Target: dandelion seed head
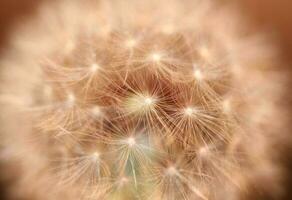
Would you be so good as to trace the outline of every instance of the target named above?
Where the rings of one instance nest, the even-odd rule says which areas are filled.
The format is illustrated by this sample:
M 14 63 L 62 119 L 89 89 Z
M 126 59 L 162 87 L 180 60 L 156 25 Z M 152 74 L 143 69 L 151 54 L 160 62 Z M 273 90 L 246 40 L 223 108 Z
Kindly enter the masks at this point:
M 247 189 L 244 175 L 252 177 L 249 173 L 259 165 L 264 166 L 269 163 L 267 151 L 273 132 L 279 132 L 282 119 L 278 114 L 276 99 L 281 90 L 281 81 L 274 80 L 276 70 L 270 70 L 271 63 L 264 51 L 257 49 L 256 37 L 248 42 L 249 33 L 236 37 L 237 31 L 231 29 L 232 23 L 228 24 L 228 29 L 224 29 L 227 14 L 213 10 L 212 1 L 153 0 L 136 3 L 131 0 L 90 2 L 64 0 L 61 4 L 56 1 L 43 5 L 49 8 L 40 11 L 39 22 L 37 17 L 23 34 L 16 33 L 15 41 L 11 42 L 14 54 L 5 54 L 0 62 L 0 78 L 1 82 L 0 107 L 5 116 L 0 119 L 3 140 L 13 141 L 7 145 L 13 154 L 26 153 L 15 158 L 23 167 L 19 181 L 24 194 L 31 193 L 31 187 L 38 191 L 43 191 L 42 187 L 51 186 L 53 197 L 37 192 L 36 199 L 112 199 L 117 193 L 118 199 L 146 199 L 150 197 L 156 200 L 169 199 L 230 199 L 230 194 L 224 190 L 232 187 L 238 176 L 243 177 L 243 186 Z M 39 133 L 43 135 L 32 145 L 25 141 Z M 60 155 L 62 162 L 49 162 L 56 159 Z M 57 176 L 50 174 L 52 168 L 57 171 Z M 59 102 L 48 101 L 52 95 Z M 28 42 L 24 36 L 33 35 Z M 139 195 L 149 190 L 150 195 Z M 27 114 L 27 119 L 23 120 L 22 113 Z M 45 89 L 48 82 L 51 89 Z M 176 162 L 168 166 L 170 160 Z M 224 182 L 224 187 L 217 185 Z M 45 60 L 40 63 L 35 60 Z

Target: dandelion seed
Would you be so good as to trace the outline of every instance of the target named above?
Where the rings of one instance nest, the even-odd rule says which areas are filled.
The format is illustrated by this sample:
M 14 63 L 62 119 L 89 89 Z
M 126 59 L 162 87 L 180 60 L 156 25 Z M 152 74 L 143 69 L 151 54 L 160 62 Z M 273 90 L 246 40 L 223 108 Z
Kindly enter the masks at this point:
M 93 115 L 97 117 L 101 115 L 102 114 L 101 110 L 99 106 L 95 106 L 91 108 L 91 112 Z
M 202 199 L 204 200 L 208 200 L 208 198 L 204 195 L 202 193 L 199 189 L 198 191 L 198 188 L 194 186 L 189 185 L 190 190 L 193 192 Z
M 208 59 L 211 57 L 210 50 L 205 46 L 201 46 L 203 47 L 199 48 L 199 53 L 203 58 Z
M 67 55 L 68 54 L 70 53 L 74 50 L 75 46 L 75 43 L 71 40 L 70 40 L 65 44 L 64 51 Z
M 189 107 L 188 107 L 184 109 L 184 114 L 188 116 L 192 116 L 196 111 L 195 108 Z
M 147 110 L 151 110 L 155 104 L 155 98 L 147 96 L 143 96 L 145 97 L 141 97 L 141 99 L 140 99 L 138 104 L 136 105 L 140 107 L 140 109 L 145 110 L 143 111 Z
M 90 66 L 90 70 L 93 74 L 94 73 L 101 67 L 96 63 L 95 63 Z
M 148 97 L 146 97 L 144 101 L 146 105 L 150 105 L 154 103 L 154 100 L 152 98 Z
M 178 173 L 177 169 L 173 166 L 171 166 L 166 169 L 166 174 L 172 176 L 176 175 Z
M 160 62 L 162 58 L 162 55 L 159 53 L 155 52 L 150 55 L 150 60 L 152 60 L 154 62 Z
M 45 86 L 43 90 L 43 93 L 46 99 L 51 99 L 53 95 L 53 89 L 49 86 Z
M 201 157 L 206 157 L 209 153 L 209 147 L 205 146 L 206 147 L 201 147 L 198 151 L 198 155 Z
M 137 42 L 135 39 L 129 39 L 125 42 L 125 46 L 128 48 L 132 48 L 136 46 Z
M 195 69 L 193 73 L 194 78 L 199 81 L 203 80 L 204 78 L 204 77 L 201 70 L 199 69 Z
M 224 112 L 229 113 L 231 110 L 231 104 L 230 99 L 225 99 L 224 101 L 223 99 L 222 106 Z
M 122 187 L 129 183 L 129 179 L 127 177 L 123 177 L 119 179 L 118 182 L 118 186 L 121 187 Z
M 171 24 L 167 24 L 162 26 L 161 30 L 164 34 L 168 34 L 169 35 L 173 33 L 174 33 L 174 26 Z
M 92 160 L 95 162 L 99 159 L 100 155 L 100 153 L 96 151 L 96 153 L 95 151 L 92 155 Z
M 70 93 L 69 95 L 68 93 L 66 104 L 68 107 L 71 107 L 75 104 L 76 98 L 74 95 L 75 94 Z
M 151 111 L 155 106 L 156 99 L 153 97 L 146 95 L 135 95 L 131 97 L 126 101 L 125 108 L 130 112 L 138 112 L 143 113 Z
M 131 147 L 135 145 L 136 143 L 135 138 L 131 137 L 130 136 L 127 140 L 127 144 Z

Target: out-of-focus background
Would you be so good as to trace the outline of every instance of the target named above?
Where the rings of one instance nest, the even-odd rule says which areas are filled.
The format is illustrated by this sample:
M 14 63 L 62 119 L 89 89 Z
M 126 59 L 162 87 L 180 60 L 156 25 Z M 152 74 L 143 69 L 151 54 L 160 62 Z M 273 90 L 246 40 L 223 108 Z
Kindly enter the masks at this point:
M 275 36 L 275 42 L 279 45 L 283 59 L 285 64 L 283 66 L 279 66 L 279 70 L 283 70 L 292 71 L 292 0 L 221 0 L 225 2 L 230 2 L 237 5 L 239 12 L 251 22 L 256 30 L 263 32 L 267 32 Z M 17 24 L 20 23 L 28 18 L 32 17 L 37 7 L 43 0 L 0 0 L 0 56 L 5 50 L 8 38 L 12 28 Z M 282 147 L 281 151 L 283 151 L 282 158 L 283 164 L 288 171 L 291 171 L 285 178 L 284 176 L 286 194 L 283 200 L 291 200 L 292 198 L 292 145 L 287 144 Z M 292 90 L 292 78 L 291 76 L 289 87 L 287 87 L 287 94 L 283 98 L 283 103 L 292 114 Z M 0 180 L 0 199 L 5 199 L 5 191 L 10 182 Z M 292 128 L 292 124 L 291 127 L 287 127 L 288 130 Z M 265 196 L 264 194 L 260 194 L 260 196 Z M 1 170 L 1 164 L 0 166 L 0 172 Z M 258 198 L 261 199 L 267 199 L 263 198 Z
M 264 29 L 268 31 L 272 31 L 278 35 L 278 41 L 281 45 L 283 50 L 284 55 L 289 59 L 292 60 L 292 0 L 213 0 L 216 1 L 225 1 L 233 3 L 238 4 L 241 11 L 244 15 L 249 17 L 252 22 L 256 24 L 259 29 Z M 9 30 L 12 25 L 16 22 L 20 22 L 27 17 L 32 16 L 38 4 L 45 0 L 0 0 L 0 33 L 1 49 L 5 41 L 6 36 L 9 35 Z

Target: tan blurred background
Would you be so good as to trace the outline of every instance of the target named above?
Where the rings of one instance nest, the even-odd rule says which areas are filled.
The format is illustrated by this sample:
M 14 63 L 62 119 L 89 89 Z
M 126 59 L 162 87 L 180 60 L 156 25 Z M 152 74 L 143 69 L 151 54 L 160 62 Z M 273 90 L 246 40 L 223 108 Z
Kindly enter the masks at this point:
M 283 53 L 287 59 L 292 60 L 292 0 L 234 0 L 238 1 L 242 12 L 251 17 L 254 23 L 257 23 L 258 27 L 263 29 L 267 31 L 272 31 L 276 33 L 278 37 L 278 40 L 282 48 Z
M 292 71 L 292 0 L 221 0 L 224 1 L 229 1 L 238 5 L 240 12 L 252 22 L 259 31 L 267 32 L 275 34 L 277 43 L 279 44 L 283 58 L 287 64 L 279 67 L 284 70 Z M 14 24 L 20 23 L 27 18 L 32 17 L 36 7 L 42 0 L 0 0 L 0 57 L 2 52 L 5 51 L 6 43 L 10 33 L 10 31 Z M 282 200 L 292 200 L 292 149 L 289 149 L 291 145 L 287 145 L 281 148 L 283 152 L 283 162 L 287 170 L 290 171 L 290 176 L 285 177 L 285 183 L 287 192 L 285 196 Z M 283 105 L 292 111 L 292 103 L 291 99 L 292 87 L 292 78 L 291 76 L 289 87 L 287 87 L 287 93 L 283 98 Z M 0 199 L 5 199 L 5 189 L 8 183 L 3 181 L 0 184 Z M 263 199 L 265 200 L 270 199 L 263 194 L 256 194 L 259 196 L 254 199 Z M 292 130 L 288 126 L 287 130 Z M 1 164 L 0 169 L 1 171 Z
M 272 31 L 278 35 L 279 42 L 282 47 L 283 53 L 288 59 L 292 60 L 292 0 L 224 0 L 234 3 L 238 4 L 243 14 L 251 18 L 251 19 L 258 27 L 267 31 Z M 35 9 L 34 9 L 42 0 L 0 0 L 0 39 L 2 49 L 3 47 L 3 41 L 5 44 L 5 38 L 9 33 L 9 28 L 16 22 L 20 22 L 28 16 L 32 15 Z M 217 0 L 220 1 L 225 1 L 223 0 Z

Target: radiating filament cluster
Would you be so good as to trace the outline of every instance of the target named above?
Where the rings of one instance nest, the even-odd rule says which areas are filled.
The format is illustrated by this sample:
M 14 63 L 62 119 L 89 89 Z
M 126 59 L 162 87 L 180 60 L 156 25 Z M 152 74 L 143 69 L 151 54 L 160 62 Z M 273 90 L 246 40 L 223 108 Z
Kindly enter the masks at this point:
M 111 193 L 118 193 L 122 200 L 124 195 L 134 200 L 136 195 L 145 200 L 147 195 L 152 195 L 158 199 L 212 199 L 212 194 L 204 184 L 214 184 L 220 179 L 213 175 L 209 175 L 210 179 L 205 179 L 204 165 L 208 165 L 213 170 L 217 170 L 213 165 L 219 165 L 215 159 L 203 165 L 196 163 L 205 157 L 207 147 L 201 147 L 212 145 L 224 156 L 224 160 L 230 167 L 217 171 L 217 176 L 223 179 L 227 179 L 233 168 L 232 157 L 228 158 L 225 146 L 230 146 L 233 126 L 237 126 L 232 117 L 225 114 L 220 106 L 224 98 L 220 95 L 212 83 L 200 84 L 203 79 L 203 74 L 199 68 L 193 68 L 193 60 L 189 58 L 180 59 L 184 54 L 192 53 L 190 47 L 183 44 L 187 38 L 179 33 L 174 35 L 164 34 L 153 35 L 149 32 L 149 41 L 147 36 L 141 38 L 138 44 L 135 40 L 127 40 L 125 48 L 135 47 L 131 52 L 124 51 L 123 46 L 115 43 L 123 43 L 123 39 L 112 39 L 110 35 L 103 41 L 104 45 L 105 56 L 115 54 L 110 59 L 100 58 L 96 51 L 94 63 L 103 63 L 102 73 L 94 73 L 101 69 L 98 64 L 92 64 L 88 70 L 95 74 L 89 75 L 81 69 L 74 72 L 76 67 L 66 61 L 74 58 L 69 55 L 65 58 L 58 60 L 57 65 L 64 66 L 53 73 L 47 73 L 46 77 L 49 82 L 61 73 L 71 72 L 78 77 L 75 81 L 62 76 L 52 88 L 56 93 L 61 84 L 64 89 L 72 92 L 64 99 L 70 106 L 62 108 L 62 113 L 54 118 L 54 113 L 45 114 L 42 121 L 48 119 L 54 121 L 49 127 L 40 126 L 40 131 L 51 135 L 58 134 L 58 126 L 70 133 L 71 140 L 64 138 L 59 145 L 69 144 L 82 149 L 83 153 L 90 152 L 93 163 L 83 165 L 78 161 L 85 156 L 77 157 L 69 168 L 64 168 L 56 174 L 62 173 L 61 183 L 80 185 L 84 180 L 86 184 L 106 191 L 96 194 L 92 191 L 93 197 L 111 199 Z M 151 40 L 164 41 L 161 48 L 165 46 L 163 50 L 169 57 L 151 50 Z M 82 46 L 76 46 L 75 51 L 83 57 L 89 56 L 82 50 Z M 174 49 L 181 45 L 180 52 L 172 53 L 166 46 L 170 46 Z M 70 146 L 66 151 L 73 155 L 78 153 Z M 99 118 L 92 118 L 85 111 L 90 106 L 91 114 Z M 181 63 L 189 63 L 189 67 L 182 69 Z M 115 60 L 125 52 L 123 61 Z M 188 75 L 193 73 L 195 78 L 188 79 Z M 118 188 L 111 180 L 119 181 Z M 109 48 L 112 43 L 120 48 Z M 62 95 L 54 101 L 63 101 Z M 176 40 L 180 40 L 181 44 L 172 43 Z M 100 188 L 105 184 L 110 188 Z M 179 60 L 172 64 L 171 60 Z M 59 124 L 58 119 L 65 123 Z M 206 72 L 209 66 L 205 64 Z M 68 183 L 68 177 L 73 176 Z M 175 194 L 169 190 L 176 190 Z M 146 56 L 149 60 L 142 59 Z M 156 68 L 152 67 L 155 62 Z M 91 175 L 89 179 L 86 174 Z

